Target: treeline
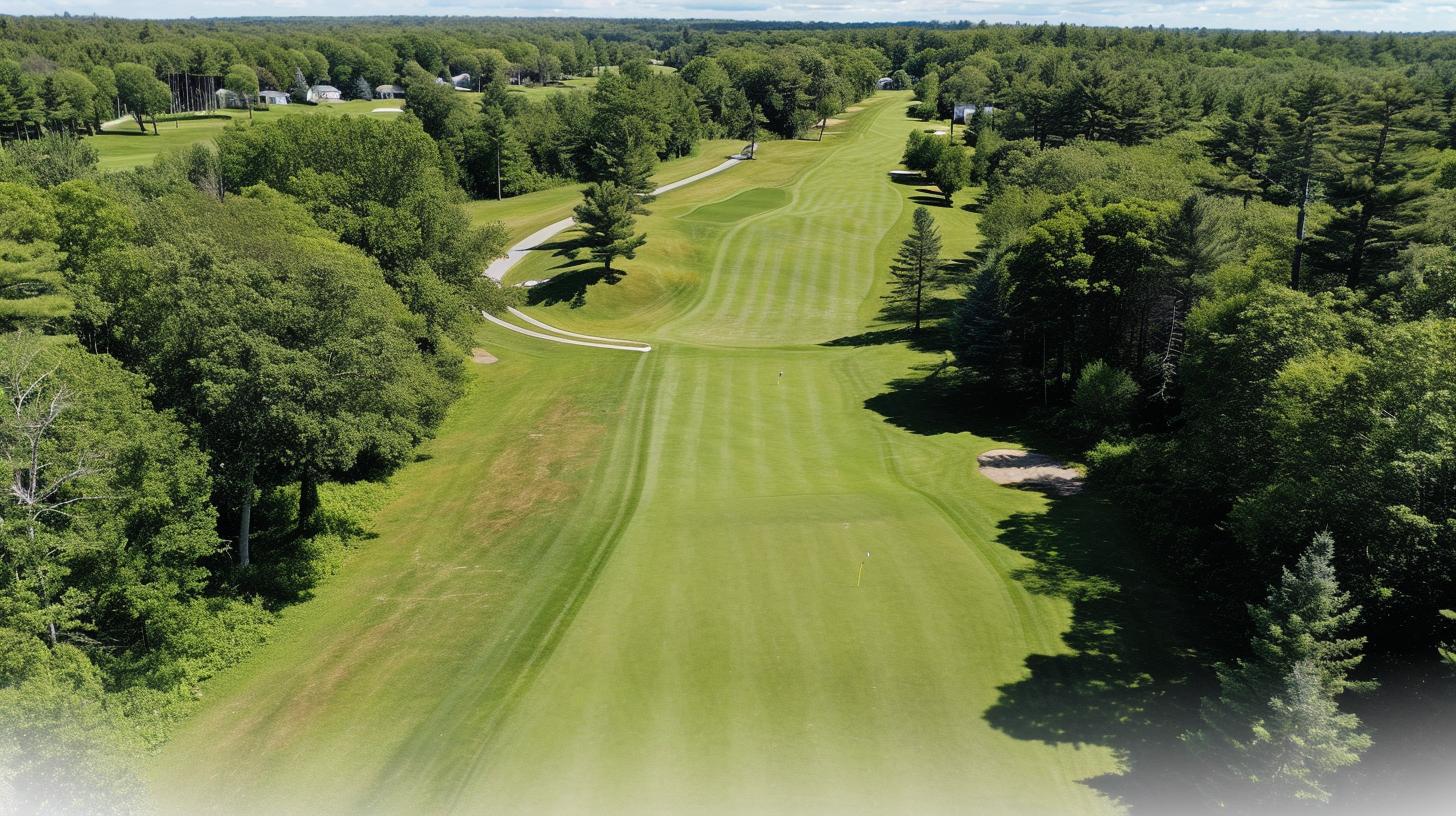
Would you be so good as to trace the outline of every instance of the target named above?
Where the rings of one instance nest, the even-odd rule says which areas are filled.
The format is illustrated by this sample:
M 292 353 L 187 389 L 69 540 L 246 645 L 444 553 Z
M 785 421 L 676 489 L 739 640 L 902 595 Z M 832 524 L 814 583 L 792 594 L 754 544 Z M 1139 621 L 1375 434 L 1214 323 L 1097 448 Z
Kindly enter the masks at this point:
M 129 809 L 137 781 L 128 759 L 158 743 L 198 698 L 202 681 L 245 655 L 264 638 L 277 608 L 302 598 L 362 531 L 380 491 L 369 487 L 411 460 L 462 388 L 462 363 L 479 310 L 499 308 L 507 295 L 479 271 L 504 249 L 503 229 L 472 227 L 438 146 L 411 116 L 392 120 L 299 116 L 226 133 L 216 144 L 163 155 L 152 167 L 101 176 L 83 143 L 57 133 L 0 151 L 0 288 L 0 391 L 6 400 L 0 451 L 15 483 L 0 508 L 0 766 L 7 809 L 100 812 Z
M 1188 740 L 1217 770 L 1212 796 L 1227 806 L 1263 808 L 1330 797 L 1332 776 L 1371 745 L 1358 720 L 1340 709 L 1340 694 L 1373 686 L 1361 654 L 1435 660 L 1449 633 L 1456 587 L 1456 403 L 1450 395 L 1456 344 L 1456 149 L 1453 38 L 1267 35 L 1255 53 L 1214 53 L 1202 46 L 1212 35 L 1134 33 L 1148 51 L 1081 49 L 1075 43 L 1100 34 L 1072 29 L 1007 61 L 981 51 L 948 61 L 943 50 L 904 61 L 936 66 L 915 81 L 927 116 L 944 116 L 948 101 L 994 104 L 995 111 L 969 121 L 964 138 L 976 147 L 971 173 L 985 188 L 976 272 L 948 328 L 970 398 L 993 403 L 1013 396 L 1086 454 L 1092 479 L 1115 491 L 1185 585 L 1219 665 L 1220 686 Z M 906 157 L 917 151 L 953 149 L 945 140 L 916 135 Z

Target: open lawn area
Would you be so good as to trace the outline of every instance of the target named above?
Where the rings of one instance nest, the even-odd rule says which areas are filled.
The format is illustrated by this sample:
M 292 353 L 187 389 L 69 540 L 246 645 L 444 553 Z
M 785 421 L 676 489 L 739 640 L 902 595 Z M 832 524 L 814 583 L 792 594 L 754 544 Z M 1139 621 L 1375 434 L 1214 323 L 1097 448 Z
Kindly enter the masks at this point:
M 912 122 L 904 117 L 908 93 L 874 96 L 818 140 L 766 142 L 757 159 L 659 197 L 639 224 L 649 242 L 611 278 L 575 250 L 570 231 L 511 270 L 508 281 L 551 278 L 529 293 L 531 317 L 578 332 L 650 342 L 647 354 L 559 345 L 483 325 L 475 341 L 499 362 L 472 366 L 470 388 L 419 460 L 394 478 L 371 539 L 307 603 L 288 609 L 271 643 L 205 688 L 207 700 L 153 764 L 153 783 L 166 813 L 461 813 L 1117 813 L 1116 775 L 1128 769 L 1133 732 L 1150 718 L 1142 699 L 1168 649 L 1144 622 L 1175 616 L 1105 499 L 1090 491 L 1060 499 L 998 485 L 977 473 L 977 454 L 1020 441 L 1014 430 L 944 409 L 940 328 L 914 336 L 880 305 L 889 264 L 921 200 L 930 204 L 952 261 L 978 244 L 974 190 L 945 206 L 922 185 L 891 180 Z M 515 239 L 571 213 L 574 187 L 472 206 L 477 219 L 505 221 Z M 661 168 L 662 182 L 703 171 L 742 145 L 723 141 Z

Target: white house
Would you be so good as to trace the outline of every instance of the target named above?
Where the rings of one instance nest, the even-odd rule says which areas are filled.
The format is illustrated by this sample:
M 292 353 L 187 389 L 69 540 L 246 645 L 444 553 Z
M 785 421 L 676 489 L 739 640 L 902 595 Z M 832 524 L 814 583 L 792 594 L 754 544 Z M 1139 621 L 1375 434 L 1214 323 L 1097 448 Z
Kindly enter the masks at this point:
M 984 112 L 992 118 L 998 110 L 992 105 L 979 106 L 972 104 L 956 104 L 953 108 L 952 122 L 968 123 L 978 115 L 978 113 Z
M 308 88 L 307 99 L 312 102 L 337 101 L 341 100 L 341 92 L 336 87 L 328 85 L 315 85 Z
M 468 73 L 462 73 L 451 77 L 451 84 L 458 90 L 470 90 L 471 75 Z
M 377 86 L 374 90 L 374 95 L 376 99 L 400 99 L 405 98 L 406 92 L 404 86 L 389 84 Z
M 290 97 L 288 93 L 274 90 L 264 90 L 259 93 L 259 99 L 263 104 L 270 105 L 286 105 L 290 103 Z

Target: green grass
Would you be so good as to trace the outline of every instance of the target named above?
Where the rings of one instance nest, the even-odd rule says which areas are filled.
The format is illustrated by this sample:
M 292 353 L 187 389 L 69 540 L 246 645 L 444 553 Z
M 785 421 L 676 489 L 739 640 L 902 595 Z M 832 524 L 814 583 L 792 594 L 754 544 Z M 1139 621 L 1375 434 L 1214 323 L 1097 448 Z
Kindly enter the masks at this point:
M 1087 614 L 1086 598 L 1119 599 L 1117 580 L 1090 574 L 1088 564 L 1128 565 L 1130 556 L 1097 498 L 1057 501 L 994 485 L 976 474 L 974 455 L 1003 443 L 975 434 L 963 416 L 935 412 L 937 354 L 875 339 L 900 327 L 875 322 L 887 262 L 908 228 L 918 190 L 889 181 L 907 131 L 904 94 L 885 94 L 848 116 L 833 139 L 766 144 L 757 160 L 661 197 L 641 224 L 650 241 L 614 285 L 544 251 L 512 274 L 577 281 L 585 305 L 538 305 L 532 312 L 550 323 L 653 341 L 658 350 L 644 355 L 560 346 L 484 326 L 477 337 L 501 362 L 472 368 L 474 382 L 420 462 L 396 476 L 372 540 L 310 602 L 287 611 L 274 642 L 208 687 L 205 705 L 157 760 L 154 777 L 163 810 L 176 813 L 429 812 L 772 813 L 1107 812 L 1115 803 L 1081 783 L 1122 768 L 1096 689 L 1131 684 L 1103 665 L 1120 647 L 1120 626 Z M 977 239 L 969 192 L 952 208 L 935 208 L 950 254 L 969 250 Z M 554 191 L 514 201 L 514 231 L 550 221 L 564 204 Z
M 248 112 L 241 110 L 222 110 L 215 117 L 158 122 L 158 135 L 152 136 L 149 121 L 146 135 L 142 135 L 132 119 L 115 123 L 98 135 L 86 139 L 99 150 L 101 170 L 116 170 L 149 164 L 160 152 L 182 148 L 216 137 L 226 126 L 236 121 L 246 124 L 249 120 Z M 383 117 L 400 115 L 389 113 L 371 113 L 376 108 L 400 108 L 404 100 L 355 100 L 344 102 L 315 105 L 281 105 L 253 112 L 253 122 L 264 122 L 274 120 L 286 115 L 338 115 L 347 114 Z
M 504 223 L 512 241 L 520 240 L 541 228 L 570 216 L 574 207 L 580 202 L 582 185 L 568 184 L 537 192 L 501 200 L 482 200 L 468 202 L 465 207 L 475 225 L 498 221 Z M 699 143 L 697 150 L 693 155 L 661 162 L 654 174 L 654 179 L 659 185 L 690 176 L 715 166 L 742 147 L 741 140 L 709 140 Z
M 598 78 L 593 76 L 585 77 L 572 77 L 550 85 L 509 86 L 509 91 L 516 94 L 520 94 L 533 99 L 539 99 L 557 93 L 569 91 L 587 90 L 595 86 Z

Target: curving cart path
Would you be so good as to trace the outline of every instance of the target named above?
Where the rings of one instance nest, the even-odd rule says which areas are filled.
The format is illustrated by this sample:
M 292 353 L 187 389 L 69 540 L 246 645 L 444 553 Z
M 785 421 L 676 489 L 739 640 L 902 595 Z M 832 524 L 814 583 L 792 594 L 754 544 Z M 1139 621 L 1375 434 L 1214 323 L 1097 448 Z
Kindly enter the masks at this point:
M 553 334 L 548 334 L 521 327 L 484 312 L 483 316 L 492 323 L 524 335 L 570 345 L 639 352 L 652 351 L 651 345 L 635 341 L 591 336 L 560 329 L 533 318 L 510 306 L 507 310 L 511 315 Z M 575 222 L 573 218 L 567 218 L 551 224 L 531 234 L 508 250 L 506 255 L 489 264 L 482 273 L 500 283 L 510 269 L 530 252 L 538 248 L 557 235 L 573 226 Z M 742 155 L 731 157 L 713 168 L 656 188 L 652 194 L 656 196 L 701 180 L 726 170 L 745 160 Z
M 490 263 L 482 273 L 500 283 L 509 270 L 531 251 L 536 249 L 555 236 L 569 228 L 575 223 L 573 218 L 567 218 L 551 224 L 533 233 L 509 249 L 506 255 Z M 741 155 L 731 157 L 713 168 L 657 188 L 651 193 L 655 196 L 674 190 L 724 171 L 744 160 Z

